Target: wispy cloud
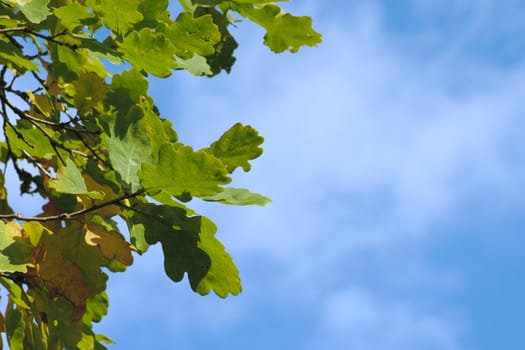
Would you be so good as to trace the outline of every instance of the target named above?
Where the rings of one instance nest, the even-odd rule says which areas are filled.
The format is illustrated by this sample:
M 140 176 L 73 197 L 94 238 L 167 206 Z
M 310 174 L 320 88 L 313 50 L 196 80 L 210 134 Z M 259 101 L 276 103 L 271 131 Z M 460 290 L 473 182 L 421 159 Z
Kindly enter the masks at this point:
M 336 292 L 324 301 L 324 309 L 320 319 L 320 334 L 311 341 L 307 349 L 320 349 L 324 348 L 365 350 L 374 349 L 394 350 L 403 349 L 437 349 L 441 350 L 464 349 L 458 342 L 458 321 L 449 319 L 445 316 L 415 308 L 410 302 L 406 303 L 378 298 L 374 293 L 357 288 L 350 288 Z
M 436 225 L 461 214 L 456 211 L 472 196 L 481 192 L 498 195 L 489 197 L 503 207 L 523 196 L 525 166 L 521 163 L 525 140 L 518 135 L 525 123 L 521 115 L 525 107 L 520 94 L 525 86 L 525 71 L 521 65 L 503 68 L 471 57 L 465 47 L 491 22 L 485 9 L 496 3 L 488 1 L 470 3 L 473 20 L 450 44 L 446 59 L 407 52 L 401 34 L 388 31 L 382 3 L 363 2 L 343 17 L 323 12 L 324 7 L 312 1 L 304 4 L 319 13 L 318 26 L 325 36 L 321 48 L 303 51 L 297 56 L 272 56 L 246 33 L 242 34 L 240 60 L 233 75 L 207 80 L 179 77 L 175 83 L 161 82 L 154 89 L 175 91 L 177 102 L 167 95 L 160 107 L 165 115 L 177 110 L 174 120 L 182 139 L 201 147 L 238 119 L 254 125 L 266 136 L 265 155 L 256 161 L 250 175 L 239 174 L 237 183 L 271 196 L 275 202 L 266 208 L 226 208 L 199 204 L 199 210 L 219 222 L 219 235 L 239 263 L 244 278 L 245 294 L 223 304 L 215 298 L 198 301 L 161 280 L 159 257 L 155 255 L 132 269 L 125 282 L 114 283 L 110 325 L 115 325 L 125 313 L 126 303 L 121 300 L 130 288 L 140 294 L 132 300 L 148 299 L 154 308 L 148 317 L 163 319 L 157 323 L 165 336 L 176 329 L 179 336 L 197 326 L 211 339 L 218 336 L 216 330 L 233 332 L 247 323 L 259 325 L 255 319 L 262 308 L 277 329 L 295 329 L 291 323 L 305 323 L 303 345 L 304 349 L 467 349 L 461 338 L 469 326 L 468 316 L 439 300 L 442 295 L 464 288 L 460 270 L 435 265 L 424 256 L 428 245 L 440 238 Z M 416 8 L 420 16 L 431 16 L 435 1 L 426 1 Z M 173 315 L 158 314 L 166 303 L 174 306 Z M 414 35 L 411 45 L 427 42 L 428 37 Z M 280 341 L 270 335 L 263 344 L 275 346 Z M 143 309 L 136 319 L 145 317 Z M 298 317 L 308 317 L 308 323 Z

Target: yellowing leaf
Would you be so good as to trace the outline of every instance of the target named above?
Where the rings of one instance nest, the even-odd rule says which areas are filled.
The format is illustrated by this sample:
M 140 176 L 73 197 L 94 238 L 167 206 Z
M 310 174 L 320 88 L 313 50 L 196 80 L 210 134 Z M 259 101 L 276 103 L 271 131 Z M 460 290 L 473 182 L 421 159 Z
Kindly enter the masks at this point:
M 95 246 L 99 246 L 104 256 L 109 259 L 115 258 L 123 264 L 129 267 L 133 262 L 133 257 L 131 251 L 135 249 L 130 243 L 126 242 L 123 236 L 119 233 L 113 230 L 108 230 L 102 225 L 94 223 L 90 223 L 85 226 L 86 233 L 85 234 L 85 240 L 88 245 Z
M 77 320 L 81 318 L 86 308 L 86 301 L 90 294 L 90 290 L 84 279 L 83 273 L 79 266 L 73 262 L 64 258 L 60 250 L 51 244 L 43 245 L 43 254 L 41 254 L 41 260 L 36 261 L 36 270 L 40 278 L 45 285 L 50 297 L 62 296 L 72 303 L 73 307 L 73 319 Z
M 103 79 L 97 74 L 93 72 L 88 72 L 80 75 L 79 79 L 73 82 L 76 91 L 75 98 L 76 107 L 81 114 L 85 113 L 90 108 L 95 106 L 106 98 L 107 87 Z
M 81 199 L 84 204 L 84 207 L 91 207 L 99 204 L 103 201 L 105 202 L 117 198 L 118 196 L 109 185 L 100 183 L 96 181 L 89 175 L 84 175 L 83 177 L 85 181 L 87 187 L 90 193 L 99 193 L 102 197 L 99 199 L 95 199 L 87 197 L 81 196 Z M 96 211 L 96 214 L 104 218 L 110 218 L 117 215 L 121 212 L 121 208 L 117 205 L 108 205 L 103 207 Z
M 23 229 L 25 236 L 27 236 L 32 246 L 36 247 L 39 243 L 41 238 L 44 233 L 51 234 L 53 233 L 39 222 L 35 221 L 26 221 L 23 225 Z

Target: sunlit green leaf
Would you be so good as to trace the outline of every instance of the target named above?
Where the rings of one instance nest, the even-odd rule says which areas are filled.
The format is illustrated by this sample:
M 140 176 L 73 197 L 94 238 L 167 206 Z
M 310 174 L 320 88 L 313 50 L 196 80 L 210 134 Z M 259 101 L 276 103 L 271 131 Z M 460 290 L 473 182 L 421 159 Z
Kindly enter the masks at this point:
M 8 291 L 10 299 L 19 306 L 26 309 L 30 309 L 29 300 L 22 287 L 5 277 L 0 277 L 0 284 Z
M 105 350 L 103 343 L 113 343 L 111 339 L 94 331 L 93 325 L 107 315 L 109 299 L 106 293 L 107 272 L 123 272 L 134 260 L 135 253 L 144 254 L 151 245 L 160 243 L 164 257 L 164 270 L 170 279 L 177 282 L 187 277 L 192 290 L 202 295 L 212 292 L 221 297 L 241 293 L 239 272 L 232 259 L 216 236 L 216 225 L 187 206 L 194 196 L 209 202 L 239 205 L 264 205 L 270 202 L 268 198 L 241 188 L 226 187 L 231 181 L 230 174 L 240 167 L 248 171 L 253 160 L 262 154 L 262 138 L 253 127 L 236 124 L 208 148 L 197 150 L 180 142 L 172 124 L 179 124 L 179 109 L 167 110 L 148 94 L 148 80 L 153 76 L 165 78 L 183 69 L 194 75 L 212 77 L 223 71 L 230 72 L 235 61 L 234 52 L 238 45 L 233 35 L 235 24 L 245 18 L 266 29 L 265 43 L 275 52 L 296 51 L 303 45 L 316 45 L 321 38 L 311 27 L 311 19 L 286 14 L 272 0 L 180 0 L 181 9 L 168 0 L 0 0 L 0 67 L 2 78 L 0 101 L 4 135 L 0 144 L 0 161 L 6 168 L 0 174 L 0 285 L 8 295 L 0 314 L 0 331 L 11 349 L 52 350 Z M 15 215 L 9 204 L 18 194 L 7 187 L 18 181 L 21 195 L 40 196 L 45 202 L 40 212 L 33 213 L 30 205 Z M 120 224 L 121 218 L 127 225 L 127 233 Z M 178 92 L 167 85 L 166 93 Z M 196 121 L 195 130 L 206 126 Z
M 165 77 L 171 75 L 170 70 L 176 67 L 174 55 L 175 49 L 165 35 L 153 32 L 150 28 L 145 28 L 138 32 L 134 31 L 127 35 L 119 46 L 119 50 L 124 56 L 136 69 L 144 71 L 160 77 Z
M 168 144 L 163 144 L 160 149 L 158 165 L 154 165 L 146 163 L 142 163 L 142 169 L 139 174 L 142 186 L 149 191 L 159 190 L 163 189 L 174 196 L 178 196 L 188 193 L 196 197 L 212 195 L 221 191 L 220 185 L 229 183 L 231 180 L 228 176 L 223 164 L 219 160 L 203 151 L 194 151 L 190 146 L 184 146 Z
M 269 4 L 259 8 L 247 3 L 237 3 L 233 2 L 232 8 L 239 12 L 239 13 L 265 28 L 267 32 L 265 36 L 264 43 L 271 48 L 272 51 L 279 53 L 288 50 L 292 52 L 298 51 L 300 47 L 305 45 L 314 46 L 321 42 L 321 35 L 312 29 L 312 21 L 310 17 L 299 17 L 283 12 L 281 8 L 273 4 Z
M 88 191 L 86 184 L 79 169 L 72 160 L 68 158 L 65 165 L 60 167 L 57 173 L 57 178 L 49 181 L 49 186 L 54 189 L 58 192 L 62 193 L 77 194 L 85 194 L 91 197 L 91 198 L 100 199 L 105 196 L 101 193 Z
M 9 303 L 6 311 L 5 318 L 5 325 L 9 346 L 11 350 L 24 350 L 25 325 L 23 315 L 19 309 L 14 307 L 13 303 Z
M 237 167 L 242 167 L 244 171 L 248 171 L 252 168 L 248 160 L 253 160 L 261 155 L 263 151 L 260 146 L 264 140 L 252 126 L 244 126 L 239 123 L 237 123 L 223 134 L 219 140 L 215 142 L 208 148 L 204 150 L 220 159 L 231 174 Z
M 221 192 L 212 196 L 201 197 L 203 200 L 218 202 L 226 204 L 239 205 L 255 205 L 264 206 L 272 201 L 268 198 L 259 194 L 253 193 L 246 189 L 240 188 L 226 188 Z
M 121 34 L 127 33 L 131 28 L 133 24 L 140 22 L 143 18 L 143 14 L 138 10 L 142 0 L 87 0 L 86 3 L 97 12 L 100 13 L 100 16 L 105 25 L 116 33 Z
M 24 240 L 22 236 L 22 227 L 17 222 L 13 221 L 5 223 L 0 220 L 0 272 L 6 272 L 10 273 L 15 272 L 19 272 L 26 273 L 28 267 L 32 266 L 31 256 L 32 252 L 32 249 L 29 243 Z
M 11 5 L 17 6 L 30 22 L 35 23 L 39 23 L 45 19 L 50 13 L 48 8 L 49 0 L 7 0 L 7 2 L 13 4 Z
M 168 37 L 174 46 L 176 55 L 185 59 L 191 58 L 194 55 L 206 56 L 215 53 L 214 45 L 220 41 L 220 34 L 218 29 L 210 15 L 201 16 L 197 18 L 193 18 L 191 14 L 184 12 L 179 15 L 176 21 L 169 26 L 167 32 Z
M 8 40 L 1 40 L 2 39 L 0 36 L 0 63 L 5 64 L 12 68 L 22 72 L 27 70 L 32 71 L 38 71 L 38 67 L 37 63 L 28 59 L 23 56 L 23 54 L 19 48 L 15 46 L 10 44 Z
M 82 20 L 95 17 L 93 13 L 89 12 L 88 8 L 79 4 L 75 2 L 65 6 L 59 7 L 54 9 L 54 13 L 60 20 L 62 24 L 66 27 L 70 27 L 82 24 Z
M 213 74 L 207 62 L 206 58 L 198 55 L 194 55 L 194 56 L 188 59 L 176 58 L 176 63 L 178 67 L 186 70 L 192 74 L 197 76 L 204 75 L 209 75 Z

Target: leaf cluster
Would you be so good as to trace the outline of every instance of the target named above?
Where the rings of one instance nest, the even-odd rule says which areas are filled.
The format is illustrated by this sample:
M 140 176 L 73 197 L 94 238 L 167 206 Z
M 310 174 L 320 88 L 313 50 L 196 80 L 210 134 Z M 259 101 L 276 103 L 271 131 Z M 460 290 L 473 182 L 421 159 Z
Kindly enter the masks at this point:
M 263 139 L 253 127 L 237 123 L 207 148 L 197 150 L 180 142 L 169 120 L 162 117 L 148 91 L 149 75 L 165 78 L 180 69 L 195 75 L 212 77 L 223 71 L 229 72 L 235 61 L 234 52 L 238 44 L 229 29 L 242 17 L 265 28 L 264 44 L 277 53 L 285 51 L 296 52 L 302 45 L 313 46 L 320 42 L 320 35 L 311 28 L 311 19 L 285 13 L 274 1 L 254 0 L 180 0 L 178 14 L 170 14 L 166 0 L 0 0 L 0 110 L 3 138 L 0 145 L 0 241 L 0 283 L 8 293 L 7 307 L 0 315 L 0 332 L 5 332 L 10 349 L 103 349 L 110 339 L 93 331 L 93 325 L 107 313 L 108 297 L 105 292 L 108 273 L 123 271 L 152 245 L 160 243 L 164 256 L 164 271 L 175 283 L 187 276 L 191 289 L 200 294 L 235 295 L 242 291 L 238 270 L 232 259 L 215 235 L 217 229 L 213 222 L 187 206 L 193 198 L 233 205 L 266 205 L 270 199 L 246 189 L 231 187 L 232 175 L 239 167 L 249 172 L 252 160 L 261 155 Z M 11 208 L 5 176 L 18 176 L 20 194 L 40 196 L 47 202 L 38 213 L 14 213 Z

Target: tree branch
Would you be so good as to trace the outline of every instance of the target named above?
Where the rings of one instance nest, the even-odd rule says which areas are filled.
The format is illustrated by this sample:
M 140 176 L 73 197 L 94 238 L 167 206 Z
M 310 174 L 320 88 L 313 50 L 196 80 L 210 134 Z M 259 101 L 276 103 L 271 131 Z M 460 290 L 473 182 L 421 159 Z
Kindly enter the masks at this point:
M 35 31 L 33 29 L 31 26 L 20 26 L 22 27 L 4 28 L 0 28 L 0 34 L 3 34 L 9 37 L 7 34 L 14 32 L 20 32 L 29 34 L 56 44 L 68 47 L 72 50 L 76 50 L 78 48 L 77 45 L 67 43 L 56 40 L 57 37 L 65 35 L 66 33 L 65 31 L 61 33 L 51 36 L 45 35 Z
M 141 189 L 137 191 L 130 194 L 126 194 L 116 198 L 94 205 L 91 207 L 72 212 L 49 216 L 40 216 L 30 217 L 22 216 L 20 213 L 0 215 L 0 220 L 9 220 L 13 219 L 23 221 L 36 221 L 43 222 L 63 220 L 70 220 L 88 213 L 111 205 L 115 205 L 119 204 L 123 200 L 132 198 L 143 194 L 147 191 L 145 189 Z

